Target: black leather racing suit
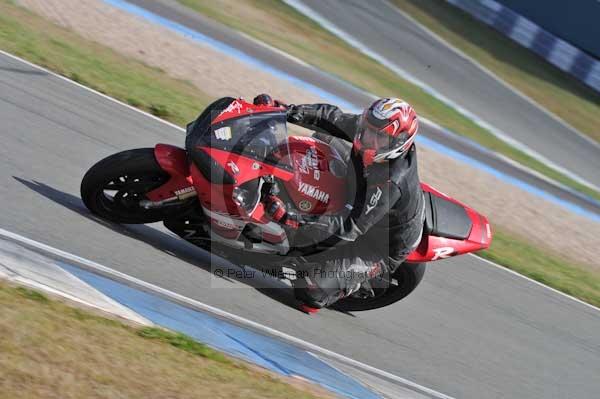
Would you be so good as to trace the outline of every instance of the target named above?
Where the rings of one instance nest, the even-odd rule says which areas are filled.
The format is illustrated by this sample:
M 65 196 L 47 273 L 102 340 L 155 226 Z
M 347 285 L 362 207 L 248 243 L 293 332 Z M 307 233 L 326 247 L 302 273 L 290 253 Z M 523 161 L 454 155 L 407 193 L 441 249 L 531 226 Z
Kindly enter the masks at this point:
M 331 240 L 330 235 L 345 241 L 352 241 L 334 248 L 314 260 L 321 266 L 313 272 L 302 275 L 295 283 L 297 297 L 310 305 L 318 307 L 327 306 L 344 296 L 354 291 L 368 280 L 387 271 L 393 271 L 402 264 L 408 255 L 418 244 L 422 235 L 424 216 L 424 200 L 418 177 L 416 150 L 414 144 L 405 157 L 371 165 L 364 169 L 361 157 L 353 152 L 351 156 L 353 168 L 349 168 L 348 181 L 353 181 L 354 192 L 348 193 L 348 205 L 344 213 L 333 215 L 324 215 L 308 219 L 302 230 L 308 229 L 315 240 Z M 326 140 L 328 135 L 352 142 L 358 129 L 359 115 L 343 113 L 338 107 L 326 104 L 292 106 L 288 114 L 288 122 L 318 131 L 317 137 Z
M 314 244 L 325 243 L 326 247 L 334 245 L 330 250 L 307 257 L 307 261 L 316 267 L 304 270 L 311 273 L 300 274 L 294 285 L 296 294 L 303 302 L 315 307 L 327 306 L 351 292 L 370 278 L 396 269 L 419 242 L 423 228 L 424 204 L 417 171 L 416 149 L 414 145 L 405 158 L 400 158 L 380 164 L 373 164 L 365 171 L 359 156 L 352 154 L 351 158 L 353 167 L 349 167 L 347 180 L 352 188 L 347 197 L 349 204 L 344 214 L 320 216 L 308 221 L 308 225 L 301 227 L 302 234 L 311 237 Z M 357 130 L 359 115 L 344 113 L 333 105 L 317 104 L 292 106 L 288 118 L 289 122 L 316 130 L 318 138 L 328 142 L 335 137 L 352 142 Z M 215 101 L 202 112 L 197 119 L 188 125 L 186 148 L 192 161 L 202 153 L 195 148 L 197 140 L 201 139 L 212 120 L 233 101 L 233 97 L 225 97 Z M 201 158 L 196 163 L 203 163 Z

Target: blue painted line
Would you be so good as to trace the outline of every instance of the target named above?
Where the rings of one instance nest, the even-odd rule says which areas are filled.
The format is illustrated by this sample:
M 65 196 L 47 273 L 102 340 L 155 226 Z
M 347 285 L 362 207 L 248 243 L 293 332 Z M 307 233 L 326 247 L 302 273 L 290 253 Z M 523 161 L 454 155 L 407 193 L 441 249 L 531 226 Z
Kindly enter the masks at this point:
M 345 397 L 355 399 L 381 399 L 380 396 L 371 391 L 350 377 L 340 372 L 323 361 L 303 350 L 274 338 L 262 335 L 221 320 L 199 311 L 194 310 L 143 291 L 128 286 L 60 261 L 55 261 L 58 265 L 109 297 L 156 324 L 174 331 L 178 331 L 210 346 L 278 373 L 289 376 L 301 376 Z
M 217 50 L 236 58 L 248 64 L 259 68 L 272 74 L 277 77 L 288 81 L 343 108 L 348 112 L 361 112 L 360 108 L 335 95 L 276 68 L 237 49 L 168 19 L 164 18 L 145 9 L 122 0 L 102 0 L 106 3 L 130 13 L 144 18 L 153 23 L 164 26 L 194 40 L 210 46 Z M 554 195 L 508 175 L 474 159 L 451 149 L 426 137 L 419 136 L 420 142 L 431 148 L 457 159 L 482 169 L 502 180 L 541 197 L 578 214 L 589 218 L 595 221 L 600 221 L 600 216 L 577 205 L 559 198 Z M 474 142 L 469 141 L 470 144 L 474 144 L 485 151 L 491 152 Z M 456 137 L 458 135 L 443 129 L 446 133 Z M 596 203 L 592 198 L 581 194 L 591 202 Z
M 547 200 L 568 210 L 597 222 L 600 222 L 600 215 L 596 214 L 568 201 L 563 200 L 545 191 L 516 178 L 506 174 L 479 161 L 458 152 L 421 135 L 417 139 L 418 142 L 432 149 L 487 172 L 497 178 Z
M 309 91 L 318 96 L 337 104 L 349 112 L 358 112 L 361 110 L 354 105 L 318 87 L 280 70 L 237 49 L 191 29 L 185 26 L 155 14 L 145 9 L 122 0 L 103 0 L 104 2 L 128 12 L 142 17 L 156 24 L 162 25 L 183 35 L 193 40 L 200 42 L 228 55 L 238 59 L 250 65 L 258 68 L 281 79 L 286 80 Z

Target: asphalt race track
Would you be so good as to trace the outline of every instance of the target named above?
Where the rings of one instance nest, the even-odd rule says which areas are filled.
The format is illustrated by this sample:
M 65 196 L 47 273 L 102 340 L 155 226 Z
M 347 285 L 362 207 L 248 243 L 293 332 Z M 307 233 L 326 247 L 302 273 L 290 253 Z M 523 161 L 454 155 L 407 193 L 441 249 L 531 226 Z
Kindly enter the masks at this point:
M 127 149 L 152 146 L 158 142 L 183 144 L 183 135 L 179 130 L 4 55 L 0 55 L 0 137 L 1 197 L 0 227 L 97 262 L 178 293 L 274 328 L 457 398 L 505 397 L 532 398 L 595 398 L 600 390 L 600 312 L 470 256 L 440 262 L 430 267 L 420 288 L 404 301 L 382 310 L 351 314 L 329 311 L 310 317 L 290 307 L 291 292 L 284 290 L 258 290 L 234 279 L 217 279 L 222 288 L 211 288 L 210 255 L 165 233 L 160 226 L 120 226 L 97 221 L 85 209 L 79 197 L 80 178 L 94 162 L 112 153 Z
M 174 0 L 128 0 L 129 3 L 137 5 L 163 17 L 215 39 L 252 57 L 324 90 L 337 96 L 353 104 L 364 106 L 371 103 L 374 99 L 369 95 L 349 85 L 330 75 L 308 66 L 298 63 L 291 59 L 241 35 L 237 32 L 189 10 Z M 541 189 L 557 197 L 571 202 L 583 208 L 600 214 L 600 205 L 561 189 L 527 172 L 520 169 L 489 152 L 483 151 L 475 146 L 469 146 L 462 140 L 449 136 L 433 126 L 422 124 L 420 130 L 421 134 L 461 153 L 465 154 L 502 172 Z M 286 99 L 292 103 L 294 99 Z
M 403 16 L 388 1 L 336 0 L 301 0 L 301 1 L 370 48 L 455 102 L 552 161 L 600 187 L 600 146 L 592 145 L 569 128 L 558 122 L 495 80 L 472 63 L 455 53 L 442 43 L 429 35 L 419 26 Z M 577 154 L 577 156 L 565 156 L 565 154 Z M 505 55 L 497 54 L 500 59 Z

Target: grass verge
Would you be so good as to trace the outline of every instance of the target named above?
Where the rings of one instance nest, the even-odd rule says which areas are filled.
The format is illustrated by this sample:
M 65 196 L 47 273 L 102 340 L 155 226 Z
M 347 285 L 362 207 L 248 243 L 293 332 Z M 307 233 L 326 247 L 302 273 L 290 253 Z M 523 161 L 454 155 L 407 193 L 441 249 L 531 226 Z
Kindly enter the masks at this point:
M 600 273 L 592 270 L 563 257 L 558 253 L 545 250 L 529 244 L 526 240 L 504 230 L 500 229 L 495 229 L 491 248 L 476 254 L 486 259 L 490 260 L 544 284 L 596 306 L 600 308 Z
M 78 82 L 162 118 L 181 125 L 193 119 L 208 102 L 208 98 L 190 83 L 170 78 L 161 71 L 125 57 L 97 43 L 86 40 L 71 32 L 55 25 L 15 5 L 10 0 L 0 0 L 0 48 L 36 64 L 40 65 Z
M 78 76 L 80 81 L 109 95 L 148 110 L 157 107 L 156 114 L 175 123 L 182 125 L 196 116 L 207 100 L 188 83 L 168 78 L 163 72 L 129 60 L 97 44 L 85 40 L 13 5 L 6 0 L 0 0 L 0 47 L 31 61 L 45 66 L 66 76 Z M 581 299 L 600 306 L 600 276 L 571 260 L 566 260 L 556 253 L 539 249 L 527 243 L 526 238 L 518 237 L 497 228 L 491 249 L 482 253 L 484 257 Z M 286 15 L 292 11 L 283 7 L 279 1 L 264 0 L 265 4 L 271 4 L 276 12 Z M 228 0 L 214 0 L 217 4 L 224 2 L 226 12 L 233 12 L 233 3 Z M 317 31 L 315 41 L 323 44 L 325 40 L 315 24 Z M 343 44 L 332 49 L 334 59 L 339 56 L 334 53 L 343 50 Z M 272 19 L 267 12 L 257 9 L 260 17 Z M 357 56 L 347 48 L 339 57 L 346 56 Z M 253 29 L 259 29 L 260 25 L 248 25 Z M 324 62 L 333 62 L 327 54 Z M 250 0 L 244 0 L 240 5 L 247 5 Z M 294 25 L 295 30 L 306 25 Z M 311 26 L 311 20 L 303 22 Z M 252 9 L 246 11 L 249 16 Z M 290 23 L 297 24 L 294 19 Z
M 321 27 L 310 19 L 278 0 L 177 0 L 182 4 L 234 29 L 241 31 L 299 58 L 321 69 L 337 76 L 367 91 L 380 96 L 401 96 L 411 103 L 420 114 L 451 130 L 467 137 L 492 150 L 500 153 L 565 185 L 594 198 L 600 200 L 600 193 L 573 180 L 502 141 L 457 111 L 413 84 L 400 78 L 390 70 L 356 50 Z
M 419 22 L 480 63 L 498 76 L 577 129 L 600 143 L 600 94 L 570 75 L 556 68 L 529 50 L 514 42 L 497 31 L 480 22 L 466 13 L 442 0 L 394 0 L 396 5 Z
M 230 358 L 203 345 L 186 336 L 155 328 L 136 328 L 48 298 L 39 292 L 21 287 L 14 287 L 0 280 L 0 397 L 7 398 L 147 398 L 316 398 L 318 393 L 330 397 L 316 387 L 288 385 L 283 378 Z

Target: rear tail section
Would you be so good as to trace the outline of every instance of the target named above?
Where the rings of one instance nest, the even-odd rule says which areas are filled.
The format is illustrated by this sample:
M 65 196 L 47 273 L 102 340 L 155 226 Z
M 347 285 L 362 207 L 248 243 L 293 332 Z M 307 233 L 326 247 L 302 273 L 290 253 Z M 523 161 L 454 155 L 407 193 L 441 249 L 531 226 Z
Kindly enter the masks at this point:
M 409 262 L 428 262 L 485 249 L 490 246 L 492 238 L 490 225 L 486 217 L 456 200 L 438 191 L 426 184 L 422 183 L 425 199 L 426 214 L 423 238 L 417 249 L 410 254 L 407 260 Z

